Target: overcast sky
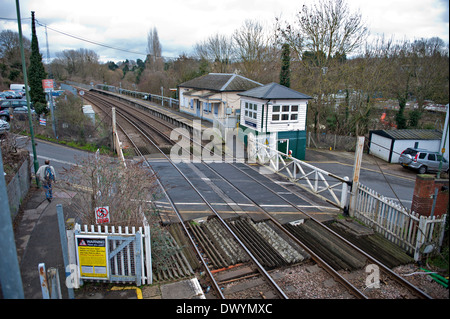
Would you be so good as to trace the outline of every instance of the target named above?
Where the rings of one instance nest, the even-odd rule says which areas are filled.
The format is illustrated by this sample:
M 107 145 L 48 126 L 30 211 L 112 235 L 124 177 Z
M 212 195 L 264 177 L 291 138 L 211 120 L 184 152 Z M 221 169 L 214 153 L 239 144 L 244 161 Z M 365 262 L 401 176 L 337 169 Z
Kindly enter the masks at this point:
M 293 22 L 295 13 L 299 11 L 303 4 L 311 4 L 313 0 L 219 0 L 215 1 L 197 0 L 127 0 L 123 1 L 113 0 L 20 0 L 23 35 L 31 39 L 31 11 L 35 11 L 36 19 L 50 28 L 91 41 L 113 47 L 126 49 L 137 53 L 131 53 L 110 49 L 67 36 L 49 29 L 48 38 L 51 59 L 57 52 L 67 49 L 87 48 L 96 51 L 103 63 L 109 60 L 118 61 L 129 59 L 145 59 L 148 32 L 153 26 L 157 28 L 162 48 L 162 56 L 175 57 L 184 52 L 189 54 L 195 44 L 216 33 L 231 35 L 233 31 L 239 28 L 246 19 L 258 20 L 271 30 L 277 16 L 284 20 Z M 438 37 L 449 43 L 449 0 L 347 0 L 351 12 L 359 10 L 367 24 L 372 35 L 382 34 L 399 40 Z M 0 31 L 7 29 L 17 31 L 17 22 L 11 19 L 17 18 L 15 0 L 0 0 Z M 37 26 L 39 46 L 45 60 L 47 56 L 44 27 Z

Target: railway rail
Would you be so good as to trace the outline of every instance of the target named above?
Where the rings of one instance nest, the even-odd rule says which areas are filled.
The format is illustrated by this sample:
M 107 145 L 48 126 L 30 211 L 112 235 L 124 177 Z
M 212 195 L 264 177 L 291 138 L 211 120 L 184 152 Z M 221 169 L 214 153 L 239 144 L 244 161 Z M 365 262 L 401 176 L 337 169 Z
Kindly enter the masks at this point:
M 85 99 L 91 103 L 101 108 L 106 114 L 110 115 L 111 111 L 111 107 L 115 106 L 119 121 L 123 123 L 121 124 L 129 126 L 129 122 L 138 123 L 144 131 L 158 147 L 166 152 L 173 145 L 173 141 L 170 138 L 170 132 L 177 127 L 143 110 L 132 107 L 126 103 L 94 92 L 86 92 L 83 97 Z M 145 155 L 155 151 L 154 147 L 150 147 L 150 151 L 144 148 L 149 144 L 145 142 L 137 143 L 136 146 L 140 151 L 140 153 Z M 125 118 L 128 122 L 123 122 Z
M 257 282 L 258 289 L 252 297 L 275 298 L 287 298 L 286 294 L 272 277 L 266 269 L 274 269 L 298 263 L 306 259 L 310 258 L 342 285 L 356 298 L 368 298 L 361 290 L 365 288 L 356 282 L 352 283 L 343 276 L 342 271 L 358 269 L 370 263 L 376 265 L 382 271 L 384 278 L 388 277 L 407 289 L 416 298 L 431 298 L 429 296 L 392 271 L 367 253 L 310 215 L 303 211 L 283 195 L 271 189 L 263 182 L 251 174 L 245 164 L 227 163 L 242 174 L 246 176 L 262 189 L 270 192 L 301 213 L 307 216 L 307 222 L 311 232 L 317 240 L 321 232 L 325 232 L 340 244 L 333 244 L 334 254 L 338 257 L 331 257 L 325 253 L 328 244 L 326 240 L 313 248 L 309 243 L 305 244 L 306 237 L 301 235 L 298 225 L 283 225 L 262 206 L 242 192 L 236 185 L 207 163 L 201 163 L 255 205 L 269 222 L 262 222 L 257 225 L 248 219 L 237 218 L 224 220 L 212 205 L 186 176 L 161 150 L 159 146 L 174 143 L 170 139 L 170 132 L 155 128 L 158 126 L 165 126 L 167 130 L 175 128 L 150 118 L 153 124 L 148 123 L 145 114 L 127 110 L 128 106 L 120 107 L 119 115 L 126 117 L 129 124 L 134 126 L 150 143 L 155 149 L 159 150 L 208 207 L 212 216 L 205 221 L 190 223 L 185 222 L 177 208 L 166 191 L 165 194 L 178 218 L 185 233 L 200 259 L 204 269 L 218 298 L 233 297 L 242 292 L 237 283 L 243 279 L 241 286 L 251 286 L 246 290 L 252 290 L 255 284 L 248 284 L 250 278 Z M 291 250 L 298 254 L 290 263 L 260 235 L 262 228 L 274 232 L 277 238 L 281 238 Z M 228 243 L 224 246 L 218 245 L 218 238 L 219 234 L 228 234 Z M 101 103 L 98 97 L 93 98 L 89 96 L 91 103 Z M 236 288 L 221 289 L 220 285 L 229 284 Z M 337 262 L 344 255 L 350 256 L 345 261 Z M 165 134 L 167 138 L 160 139 L 153 137 Z M 285 194 L 292 194 L 289 189 L 285 189 Z M 116 108 L 118 103 L 114 101 Z M 263 284 L 257 280 L 263 280 Z M 291 252 L 291 256 L 296 254 Z M 149 125 L 153 128 L 148 129 Z

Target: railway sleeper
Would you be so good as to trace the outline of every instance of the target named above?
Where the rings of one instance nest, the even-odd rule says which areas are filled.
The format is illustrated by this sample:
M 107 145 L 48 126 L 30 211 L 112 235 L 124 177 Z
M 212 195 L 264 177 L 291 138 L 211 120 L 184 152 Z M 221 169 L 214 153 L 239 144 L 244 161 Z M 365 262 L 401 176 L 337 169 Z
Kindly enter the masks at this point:
M 330 254 L 330 252 L 320 245 L 318 245 L 315 239 L 311 236 L 305 232 L 299 230 L 298 226 L 294 226 L 287 224 L 286 227 L 290 232 L 319 256 L 332 267 L 337 270 L 346 269 L 347 265 L 342 262 L 341 260 L 334 258 L 334 255 Z
M 353 233 L 346 231 L 346 229 L 340 226 L 341 224 L 337 222 L 332 222 L 331 228 L 361 249 L 365 251 L 376 259 L 378 260 L 389 268 L 393 268 L 400 265 L 405 264 L 412 263 L 413 259 L 400 247 L 389 241 L 380 234 L 376 233 L 358 236 Z
M 203 249 L 204 254 L 208 257 L 209 260 L 212 264 L 213 268 L 220 268 L 226 266 L 221 262 L 220 258 L 217 253 L 217 250 L 212 247 L 209 242 L 208 238 L 205 238 L 205 237 L 200 230 L 198 225 L 191 224 L 189 227 L 191 229 L 192 233 L 196 240 L 200 245 Z
M 232 261 L 232 264 L 235 264 L 248 261 L 249 259 L 241 247 L 232 239 L 230 237 L 227 230 L 224 229 L 216 218 L 209 219 L 206 225 L 217 241 L 221 243 L 221 246 Z
M 235 220 L 229 222 L 230 225 L 240 238 L 246 244 L 249 249 L 257 258 L 263 266 L 271 268 L 276 268 L 274 267 L 285 265 L 283 258 L 269 245 L 267 243 L 262 236 L 261 236 L 244 220 Z
M 274 262 L 275 266 L 282 266 L 287 264 L 284 259 L 277 250 L 273 248 L 259 232 L 251 226 L 252 221 L 249 219 L 245 219 L 240 221 L 240 223 L 254 241 L 254 242 L 259 251 L 260 250 L 269 258 Z M 261 242 L 261 246 L 257 245 Z
M 304 260 L 305 256 L 302 255 L 278 234 L 265 222 L 256 223 L 252 221 L 251 224 L 259 233 L 263 234 L 264 238 L 267 240 L 268 244 L 272 246 L 275 250 L 279 252 L 287 264 L 292 264 L 300 262 Z
M 367 258 L 342 241 L 335 235 L 330 233 L 315 222 L 309 220 L 300 226 L 300 227 L 304 226 L 315 236 L 321 240 L 323 240 L 326 247 L 331 247 L 332 251 L 337 255 L 335 256 L 341 256 L 352 269 L 359 269 L 363 268 L 366 264 Z
M 217 244 L 217 247 L 221 247 L 223 252 L 223 253 L 230 262 L 229 264 L 234 264 L 237 262 L 235 258 L 233 258 L 232 249 L 228 249 L 227 246 L 229 245 L 228 243 L 222 235 L 219 229 L 214 229 L 214 231 L 211 231 L 210 228 L 211 227 L 210 222 L 206 222 L 204 227 L 206 228 L 208 234 L 211 234 L 213 239 L 214 239 Z
M 215 236 L 211 233 L 210 229 L 208 228 L 206 224 L 202 224 L 201 227 L 205 234 L 211 241 L 214 247 L 218 247 L 219 248 L 221 252 L 221 256 L 223 259 L 225 263 L 225 264 L 230 265 L 234 264 L 230 257 L 225 251 L 222 246 L 217 240 Z
M 177 249 L 177 251 L 173 256 L 172 254 L 172 259 L 177 268 L 182 275 L 183 277 L 192 275 L 194 272 L 187 260 L 184 256 L 183 252 L 174 239 L 172 237 L 172 242 L 169 244 L 176 249 Z
M 263 266 L 266 266 L 273 267 L 271 261 L 266 258 L 259 253 L 255 248 L 253 243 L 246 240 L 245 235 L 243 234 L 241 229 L 231 222 L 229 225 L 232 230 L 246 245 L 248 249 L 257 259 Z
M 215 262 L 215 267 L 218 268 L 226 267 L 228 265 L 227 261 L 223 258 L 223 254 L 224 254 L 220 247 L 220 246 L 215 245 L 215 243 L 203 230 L 200 224 L 199 226 L 195 226 L 195 228 L 203 240 L 203 242 L 206 246 L 209 253 L 214 258 Z
M 179 223 L 175 223 L 168 226 L 169 227 L 169 231 L 179 247 L 181 247 L 182 251 L 182 258 L 184 258 L 194 273 L 194 271 L 200 268 L 200 263 L 190 243 L 183 232 Z
M 336 270 L 352 270 L 352 268 L 344 259 L 339 256 L 336 256 L 336 254 L 331 247 L 327 247 L 322 243 L 318 241 L 318 238 L 314 237 L 312 234 L 305 231 L 298 226 L 293 226 L 288 224 L 286 227 L 290 231 L 301 241 L 319 256 L 332 267 Z

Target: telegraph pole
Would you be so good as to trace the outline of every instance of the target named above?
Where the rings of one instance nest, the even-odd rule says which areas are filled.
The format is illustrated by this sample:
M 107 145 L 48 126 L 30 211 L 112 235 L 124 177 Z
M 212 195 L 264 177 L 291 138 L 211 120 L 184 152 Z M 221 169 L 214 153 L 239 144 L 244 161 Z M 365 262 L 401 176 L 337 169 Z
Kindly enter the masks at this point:
M 19 37 L 20 48 L 22 63 L 24 81 L 26 97 L 28 113 L 28 116 L 30 131 L 32 148 L 34 160 L 34 167 L 36 179 L 36 183 L 37 187 L 40 187 L 40 183 L 37 174 L 39 168 L 39 164 L 37 158 L 35 143 L 34 138 L 34 132 L 32 122 L 32 118 L 30 106 L 30 98 L 26 67 L 24 50 L 23 45 L 22 32 L 20 12 L 19 0 L 16 0 L 16 5 L 18 25 Z

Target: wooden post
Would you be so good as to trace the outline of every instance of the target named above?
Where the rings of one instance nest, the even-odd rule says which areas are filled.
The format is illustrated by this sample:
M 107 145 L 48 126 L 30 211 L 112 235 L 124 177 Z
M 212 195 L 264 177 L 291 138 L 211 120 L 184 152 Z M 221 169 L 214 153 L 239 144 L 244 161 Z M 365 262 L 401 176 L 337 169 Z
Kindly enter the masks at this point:
M 357 144 L 355 154 L 355 159 L 353 171 L 352 188 L 349 211 L 351 216 L 353 217 L 355 208 L 356 208 L 357 193 L 357 189 L 359 182 L 360 171 L 365 137 L 358 136 Z
M 112 127 L 113 145 L 113 149 L 116 150 L 116 141 L 115 137 L 116 129 L 116 112 L 115 107 L 112 107 Z

